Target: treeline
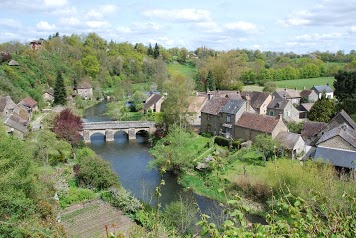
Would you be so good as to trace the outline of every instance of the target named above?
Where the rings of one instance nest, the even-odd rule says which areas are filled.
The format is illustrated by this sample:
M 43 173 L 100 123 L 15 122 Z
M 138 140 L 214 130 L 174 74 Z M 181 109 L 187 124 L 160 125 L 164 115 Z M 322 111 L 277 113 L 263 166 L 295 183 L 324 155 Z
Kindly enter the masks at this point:
M 246 50 L 232 50 L 225 52 L 218 52 L 205 48 L 201 48 L 196 51 L 199 58 L 192 60 L 197 67 L 196 82 L 197 86 L 200 90 L 211 89 L 209 90 L 220 89 L 228 89 L 239 88 L 240 83 L 247 84 L 256 84 L 263 85 L 269 81 L 290 80 L 304 78 L 314 78 L 319 77 L 334 76 L 339 70 L 356 68 L 356 53 L 353 49 L 348 55 L 339 50 L 336 54 L 328 52 L 323 53 L 317 52 L 304 55 L 299 55 L 292 53 L 266 52 Z M 212 77 L 209 77 L 209 71 Z
M 33 50 L 29 44 L 22 44 L 18 42 L 9 42 L 0 44 L 0 52 L 7 52 L 1 55 L 0 74 L 0 94 L 9 94 L 17 101 L 28 95 L 41 102 L 41 96 L 44 90 L 54 86 L 55 79 L 58 71 L 62 72 L 69 96 L 74 88 L 84 77 L 94 86 L 95 98 L 103 97 L 102 92 L 120 97 L 128 93 L 134 93 L 132 83 L 145 83 L 149 90 L 150 85 L 154 85 L 153 89 L 162 89 L 163 82 L 170 77 L 167 71 L 167 63 L 176 62 L 193 66 L 198 70 L 195 76 L 196 89 L 201 90 L 212 89 L 240 89 L 242 84 L 257 84 L 264 85 L 265 81 L 285 80 L 326 76 L 332 76 L 343 68 L 356 68 L 356 51 L 352 50 L 346 55 L 342 50 L 335 53 L 327 52 L 315 52 L 303 55 L 299 55 L 289 51 L 289 53 L 240 49 L 225 51 L 218 51 L 204 47 L 200 47 L 193 51 L 178 47 L 167 49 L 157 43 L 153 46 L 140 43 L 133 44 L 126 42 L 119 43 L 112 41 L 108 42 L 95 33 L 80 35 L 61 36 L 58 32 L 42 42 L 41 50 Z M 12 58 L 18 62 L 19 66 L 8 66 L 8 61 Z

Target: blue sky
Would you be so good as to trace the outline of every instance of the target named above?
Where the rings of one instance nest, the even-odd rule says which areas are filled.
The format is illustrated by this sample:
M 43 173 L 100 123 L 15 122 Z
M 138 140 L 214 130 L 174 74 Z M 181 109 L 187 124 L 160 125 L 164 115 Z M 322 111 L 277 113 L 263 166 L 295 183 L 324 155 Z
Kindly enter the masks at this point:
M 59 31 L 60 35 L 83 34 L 94 32 L 109 41 L 121 42 L 126 41 L 133 43 L 141 42 L 147 45 L 157 43 L 167 48 L 176 47 L 185 47 L 189 50 L 194 50 L 198 47 L 204 46 L 218 50 L 240 49 L 244 48 L 265 51 L 277 51 L 303 53 L 311 52 L 317 50 L 335 52 L 342 49 L 347 53 L 351 50 L 356 48 L 356 0 L 271 0 L 267 1 L 259 0 L 174 0 L 100 0 L 0 0 L 0 43 L 15 40 L 23 43 L 36 39 L 45 38 Z

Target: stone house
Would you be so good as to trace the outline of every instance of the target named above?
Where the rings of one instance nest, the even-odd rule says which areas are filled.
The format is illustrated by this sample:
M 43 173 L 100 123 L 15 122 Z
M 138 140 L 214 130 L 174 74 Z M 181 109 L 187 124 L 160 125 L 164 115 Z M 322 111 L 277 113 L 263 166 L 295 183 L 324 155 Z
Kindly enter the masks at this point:
M 299 118 L 307 118 L 309 113 L 311 109 L 314 104 L 315 103 L 301 103 L 297 108 L 297 109 L 299 112 Z
M 335 166 L 347 168 L 352 169 L 356 169 L 356 130 L 349 126 L 345 123 L 344 123 L 328 131 L 324 132 L 320 138 L 316 143 L 317 148 L 314 156 L 314 160 L 321 160 L 322 162 L 329 163 L 333 164 Z
M 2 117 L 6 117 L 10 115 L 11 113 L 15 113 L 19 114 L 19 109 L 18 105 L 14 102 L 13 101 L 10 96 L 0 97 L 0 114 Z
M 77 86 L 76 91 L 77 95 L 81 97 L 86 100 L 88 99 L 92 99 L 93 97 L 93 89 L 91 84 L 87 82 L 82 82 Z
M 277 91 L 272 94 L 272 98 L 273 97 L 277 99 L 285 99 L 291 101 L 292 104 L 299 105 L 300 103 L 301 97 L 300 92 L 296 89 L 289 89 L 285 88 L 285 89 L 281 91 Z M 273 101 L 273 98 L 272 99 Z
M 205 104 L 208 100 L 208 97 L 206 96 L 201 95 L 203 96 L 195 95 L 197 96 L 189 96 L 188 99 L 188 105 L 187 114 L 186 118 L 189 124 L 192 125 L 200 126 L 201 124 L 201 112 Z
M 301 98 L 304 103 L 312 103 L 317 101 L 318 99 L 318 94 L 313 90 L 307 90 L 305 89 L 300 92 Z
M 325 132 L 330 130 L 340 125 L 345 124 L 355 130 L 356 130 L 356 124 L 348 114 L 343 110 L 341 110 L 338 114 L 333 117 L 321 132 Z
M 162 103 L 164 100 L 164 99 L 163 95 L 153 93 L 155 94 L 153 94 L 149 96 L 144 104 L 144 113 L 146 113 L 149 111 L 147 110 L 152 110 L 152 112 L 161 112 L 161 109 Z
M 201 111 L 201 132 L 203 133 L 207 132 L 216 135 L 222 135 L 228 137 L 233 137 L 235 134 L 235 128 L 234 126 L 242 114 L 242 113 L 247 111 L 254 112 L 253 108 L 251 108 L 249 99 L 246 101 L 242 99 L 236 100 L 231 99 L 224 97 L 214 97 L 208 100 Z
M 251 101 L 251 107 L 259 114 L 266 115 L 267 113 L 267 108 L 268 104 L 272 101 L 272 97 L 269 93 L 253 91 L 251 92 L 241 92 L 241 97 L 246 100 L 246 96 L 249 96 Z
M 286 131 L 282 131 L 276 136 L 275 140 L 279 142 L 283 148 L 284 154 L 288 154 L 293 158 L 291 159 L 296 159 L 298 155 L 302 155 L 304 152 L 305 147 L 305 143 L 300 134 L 293 133 Z
M 327 98 L 333 99 L 334 95 L 334 92 L 330 87 L 328 83 L 327 85 L 315 86 L 312 87 L 311 90 L 315 91 L 318 96 L 319 100 L 320 99 L 324 91 L 325 93 Z
M 28 113 L 30 118 L 32 118 L 32 114 L 39 111 L 38 107 L 38 103 L 32 97 L 28 97 L 26 98 L 21 100 L 18 104 L 18 106 L 24 108 Z
M 277 116 L 282 115 L 283 119 L 284 120 L 289 122 L 292 121 L 299 121 L 299 111 L 295 108 L 290 100 L 278 98 L 275 98 L 268 104 L 267 109 L 267 115 L 272 116 Z
M 46 90 L 43 94 L 42 96 L 44 101 L 47 102 L 53 102 L 54 100 L 54 90 L 50 88 L 51 89 Z
M 244 112 L 238 120 L 235 127 L 235 139 L 241 139 L 246 141 L 250 140 L 254 141 L 257 135 L 264 134 L 271 135 L 273 139 L 282 131 L 288 131 L 288 129 L 284 123 L 281 117 L 279 118 L 272 116 L 257 114 L 256 113 Z
M 21 111 L 22 109 L 17 105 L 12 100 L 10 96 L 0 97 L 0 119 L 4 126 L 6 132 L 15 136 L 19 138 L 23 138 L 24 134 L 27 132 L 27 128 L 28 118 L 24 117 L 24 118 L 20 116 Z
M 311 146 L 315 145 L 316 141 L 317 141 L 319 132 L 328 124 L 323 122 L 305 121 L 302 128 L 301 135 L 306 145 L 311 145 Z

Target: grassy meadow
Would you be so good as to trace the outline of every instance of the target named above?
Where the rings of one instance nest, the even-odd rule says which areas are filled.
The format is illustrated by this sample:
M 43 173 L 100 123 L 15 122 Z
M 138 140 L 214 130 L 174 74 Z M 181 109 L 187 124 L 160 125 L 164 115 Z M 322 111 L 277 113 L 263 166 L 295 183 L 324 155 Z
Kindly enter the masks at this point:
M 291 80 L 275 81 L 277 86 L 277 88 L 286 88 L 284 87 L 291 88 L 295 88 L 295 87 L 300 90 L 303 90 L 304 85 L 307 88 L 305 89 L 309 89 L 315 85 L 326 85 L 328 82 L 330 86 L 333 90 L 333 87 L 334 77 L 319 77 L 317 78 L 311 78 L 301 79 Z
M 194 66 L 186 64 L 187 65 L 185 65 L 175 62 L 176 63 L 171 63 L 167 65 L 169 74 L 174 75 L 181 74 L 186 77 L 192 79 L 193 79 L 196 72 L 196 68 Z

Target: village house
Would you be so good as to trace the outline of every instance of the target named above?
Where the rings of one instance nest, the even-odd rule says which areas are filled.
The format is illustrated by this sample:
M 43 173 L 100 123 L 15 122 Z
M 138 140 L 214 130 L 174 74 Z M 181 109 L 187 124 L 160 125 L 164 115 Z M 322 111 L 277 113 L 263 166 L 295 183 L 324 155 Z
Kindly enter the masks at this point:
M 244 112 L 238 120 L 235 127 L 235 139 L 241 139 L 247 141 L 249 140 L 254 141 L 257 135 L 265 134 L 270 135 L 273 139 L 282 131 L 288 131 L 288 129 L 283 122 L 282 118 L 277 118 L 273 116 L 264 115 L 253 113 L 248 112 Z
M 328 131 L 340 125 L 345 124 L 350 127 L 354 130 L 356 130 L 356 124 L 348 114 L 343 110 L 342 110 L 336 115 L 335 115 L 323 129 L 320 133 Z
M 267 115 L 272 116 L 277 116 L 281 115 L 285 121 L 289 122 L 292 121 L 299 121 L 299 111 L 295 108 L 290 100 L 278 98 L 274 98 L 268 105 L 267 108 Z
M 307 90 L 305 89 L 300 92 L 301 100 L 302 101 L 304 102 L 302 103 L 312 103 L 317 101 L 318 99 L 318 94 L 313 90 Z
M 297 109 L 299 112 L 299 117 L 300 119 L 307 118 L 308 118 L 308 115 L 311 109 L 314 104 L 315 103 L 301 103 L 297 108 Z
M 26 98 L 21 100 L 18 104 L 18 106 L 23 108 L 28 111 L 29 117 L 31 119 L 34 112 L 38 112 L 38 105 L 37 101 L 35 101 L 32 97 L 28 97 Z
M 4 126 L 6 132 L 15 136 L 19 138 L 23 138 L 24 134 L 27 132 L 28 116 L 26 120 L 26 113 L 24 117 L 24 118 L 20 116 L 21 110 L 21 108 L 16 105 L 13 101 L 10 96 L 0 97 L 0 119 Z
M 91 99 L 92 99 L 93 95 L 93 89 L 91 84 L 85 81 L 81 83 L 76 87 L 76 91 L 77 95 L 86 100 Z
M 320 161 L 333 164 L 334 166 L 352 169 L 356 169 L 356 131 L 345 123 L 344 123 L 328 131 L 324 132 L 316 144 L 317 148 L 314 156 L 314 160 Z
M 38 40 L 34 40 L 30 42 L 30 46 L 32 49 L 33 50 L 38 50 L 42 48 L 42 42 Z
M 250 98 L 251 102 L 251 107 L 259 114 L 266 115 L 267 113 L 267 108 L 268 104 L 272 101 L 272 97 L 269 93 L 253 91 L 254 92 L 241 92 L 241 97 L 244 99 L 246 99 L 247 94 Z
M 164 99 L 163 95 L 159 94 L 157 94 L 153 93 L 153 94 L 149 96 L 144 104 L 144 113 L 147 113 L 150 109 L 153 112 L 161 112 L 161 107 L 164 100 Z
M 196 95 L 194 96 L 189 96 L 188 99 L 188 105 L 187 114 L 186 118 L 189 124 L 195 126 L 200 126 L 201 124 L 201 112 L 205 104 L 208 100 L 208 97 L 206 96 L 200 95 L 202 96 Z
M 51 87 L 50 89 L 46 90 L 43 94 L 42 96 L 44 101 L 47 102 L 53 102 L 54 100 L 54 91 Z
M 208 100 L 201 111 L 201 133 L 210 133 L 214 135 L 222 135 L 226 137 L 233 137 L 235 134 L 235 128 L 234 126 L 242 114 L 242 113 L 247 111 L 254 112 L 253 108 L 251 108 L 249 99 L 245 101 L 244 99 L 235 100 L 224 97 L 214 97 Z
M 311 145 L 311 146 L 315 145 L 316 141 L 317 141 L 319 132 L 328 124 L 323 122 L 305 121 L 302 128 L 301 135 L 306 145 Z
M 299 92 L 295 87 L 294 91 L 293 89 L 289 89 L 285 88 L 285 89 L 281 91 L 277 91 L 272 94 L 272 98 L 273 97 L 277 99 L 285 99 L 291 101 L 292 104 L 299 105 L 300 103 L 301 96 Z
M 296 159 L 298 155 L 302 155 L 304 152 L 305 147 L 305 143 L 300 134 L 293 133 L 286 131 L 282 131 L 276 136 L 275 140 L 279 142 L 281 145 L 283 150 L 283 154 L 286 155 L 286 154 L 292 157 L 292 159 Z
M 325 93 L 327 99 L 328 98 L 333 99 L 334 95 L 334 93 L 332 89 L 330 87 L 328 83 L 327 85 L 315 86 L 312 87 L 311 90 L 314 90 L 318 96 L 319 100 L 321 98 L 323 93 Z

